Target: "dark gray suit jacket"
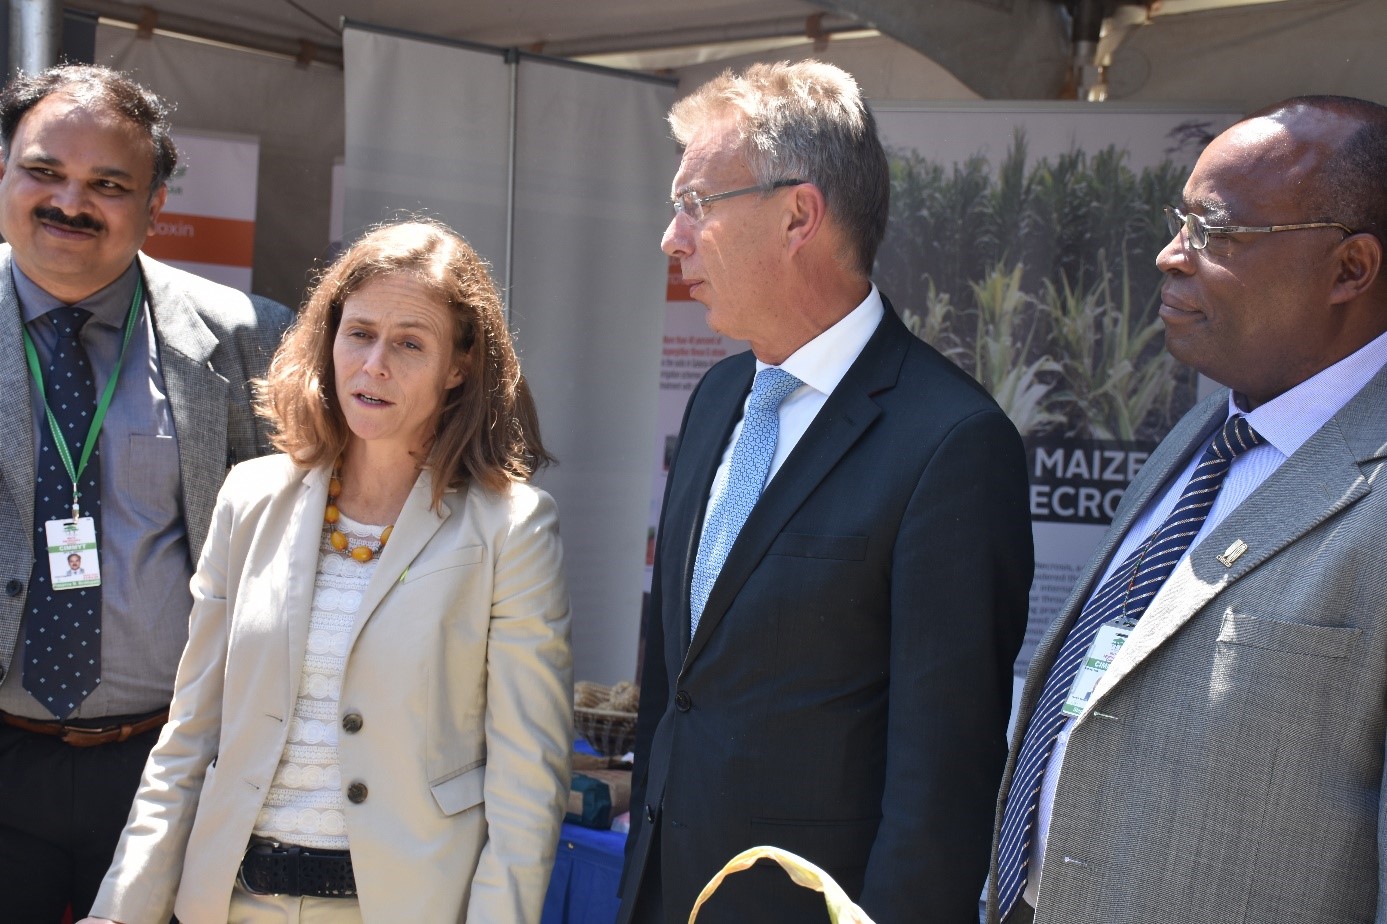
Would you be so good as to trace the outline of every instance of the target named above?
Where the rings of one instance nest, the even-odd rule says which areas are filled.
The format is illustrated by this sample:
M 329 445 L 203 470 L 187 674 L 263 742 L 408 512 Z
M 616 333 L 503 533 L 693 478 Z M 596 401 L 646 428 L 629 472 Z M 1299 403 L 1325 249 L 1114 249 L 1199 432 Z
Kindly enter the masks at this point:
M 750 352 L 712 367 L 690 399 L 665 498 L 648 616 L 622 921 L 628 920 L 656 837 L 667 920 L 685 920 L 698 891 L 721 866 L 746 847 L 768 844 L 795 851 L 829 871 L 879 924 L 975 921 L 985 872 L 989 824 L 1004 755 L 1013 661 L 1023 634 L 1033 564 L 1024 457 L 1017 430 L 975 381 L 909 333 L 889 307 L 879 327 L 760 498 L 731 550 L 690 645 L 689 589 L 700 528 L 711 483 L 755 372 Z M 780 870 L 758 868 L 732 877 L 700 914 L 699 922 L 805 922 L 824 918 L 823 896 L 792 885 Z
M 1387 472 L 1387 373 L 1385 369 L 1192 550 L 1160 591 L 1076 722 L 1059 778 L 1036 919 L 1045 924 L 1221 924 L 1362 924 L 1386 921 L 1382 784 L 1387 686 L 1387 493 L 1377 483 Z M 1133 520 L 1183 467 L 1225 417 L 1229 392 L 1221 388 L 1186 415 L 1148 461 L 1125 495 L 1107 536 L 1036 655 L 1019 710 L 1017 742 L 1029 721 L 1045 676 L 1076 616 Z M 1226 567 L 1217 557 L 1241 538 L 1248 550 Z M 1005 805 L 1012 769 L 1009 763 L 999 805 Z M 996 920 L 995 895 L 990 898 L 988 921 Z
M 178 444 L 183 508 L 194 562 L 204 542 L 217 493 L 231 464 L 269 452 L 268 428 L 251 410 L 249 380 L 264 375 L 270 358 L 293 314 L 274 301 L 244 294 L 157 262 L 141 254 L 139 258 Z M 22 344 L 20 307 L 10 272 L 10 247 L 0 244 L 0 461 L 0 522 L 11 524 L 14 537 L 32 536 L 35 469 L 31 382 Z M 19 641 L 20 619 L 33 560 L 32 544 L 23 540 L 0 544 L 0 677 L 8 670 Z

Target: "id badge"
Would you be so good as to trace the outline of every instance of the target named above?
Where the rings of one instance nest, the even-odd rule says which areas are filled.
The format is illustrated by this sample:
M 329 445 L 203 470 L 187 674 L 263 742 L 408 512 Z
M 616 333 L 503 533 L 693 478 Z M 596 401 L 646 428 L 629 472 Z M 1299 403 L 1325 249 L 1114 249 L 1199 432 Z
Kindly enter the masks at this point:
M 82 517 L 77 519 L 48 520 L 45 524 L 51 588 L 58 591 L 97 586 L 101 583 L 97 542 L 93 517 Z
M 1071 689 L 1062 708 L 1062 713 L 1069 718 L 1078 717 L 1086 707 L 1099 681 L 1106 672 L 1124 643 L 1131 636 L 1132 626 L 1110 621 L 1100 627 L 1094 640 L 1080 665 Z

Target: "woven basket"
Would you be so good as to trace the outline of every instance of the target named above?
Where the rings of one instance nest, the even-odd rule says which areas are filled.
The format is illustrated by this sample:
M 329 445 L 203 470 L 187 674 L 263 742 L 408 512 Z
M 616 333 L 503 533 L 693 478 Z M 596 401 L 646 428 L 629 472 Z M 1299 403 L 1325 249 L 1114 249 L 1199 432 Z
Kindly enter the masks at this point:
M 605 757 L 621 757 L 633 749 L 635 737 L 636 714 L 580 707 L 575 707 L 574 714 L 575 727 L 598 753 Z

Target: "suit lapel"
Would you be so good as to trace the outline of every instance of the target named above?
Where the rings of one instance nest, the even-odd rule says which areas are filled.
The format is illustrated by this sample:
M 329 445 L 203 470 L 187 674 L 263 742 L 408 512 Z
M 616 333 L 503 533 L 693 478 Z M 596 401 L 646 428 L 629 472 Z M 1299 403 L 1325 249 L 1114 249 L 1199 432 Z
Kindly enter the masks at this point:
M 324 466 L 310 471 L 305 475 L 284 532 L 284 546 L 289 554 L 272 556 L 271 567 L 277 571 L 270 585 L 284 588 L 283 604 L 277 618 L 283 621 L 286 644 L 284 649 L 286 658 L 281 672 L 286 684 L 283 701 L 291 714 L 298 691 L 298 684 L 306 651 L 308 631 L 322 542 L 323 521 L 330 470 Z
M 0 311 L 4 311 L 4 319 L 0 326 L 0 458 L 5 459 L 3 480 L 8 483 L 11 495 L 20 517 L 19 530 L 15 535 L 32 537 L 35 470 L 33 416 L 31 405 L 30 374 L 26 364 L 22 336 L 23 318 L 10 269 L 8 252 L 0 260 Z
M 1115 518 L 1077 580 L 1066 603 L 1037 646 L 1018 707 L 1018 729 L 1024 730 L 1043 690 L 1051 666 L 1057 658 L 1070 630 L 1125 537 L 1141 514 L 1184 468 L 1192 454 L 1202 445 L 1225 418 L 1228 399 L 1227 389 L 1221 389 L 1209 396 L 1182 418 L 1152 454 L 1127 489 Z
M 888 304 L 879 326 L 758 500 L 737 538 L 712 589 L 685 661 L 692 661 L 704 647 L 738 593 L 787 522 L 882 412 L 873 396 L 895 386 L 912 335 L 904 327 Z
M 678 600 L 680 650 L 688 657 L 691 619 L 690 596 L 693 571 L 709 494 L 717 470 L 733 430 L 741 417 L 743 404 L 750 389 L 755 370 L 755 360 L 749 352 L 740 357 L 725 381 L 699 387 L 713 389 L 706 398 L 707 409 L 688 416 L 681 438 L 678 457 L 680 470 L 667 502 L 669 511 L 679 511 L 682 518 L 670 531 L 669 535 L 686 537 L 680 553 L 680 578 Z
M 228 465 L 227 430 L 228 381 L 211 367 L 211 360 L 219 340 L 203 322 L 185 293 L 169 283 L 156 264 L 141 257 L 141 267 L 159 351 L 159 362 L 174 422 L 180 462 L 180 476 L 191 553 L 196 560 L 206 538 L 205 529 Z
M 363 593 L 362 601 L 352 628 L 348 644 L 349 655 L 365 625 L 381 604 L 392 587 L 404 578 L 409 566 L 433 537 L 452 511 L 445 503 L 438 512 L 431 508 L 432 497 L 431 476 L 426 472 L 420 474 L 408 496 L 377 566 Z
M 1095 703 L 1166 642 L 1218 595 L 1314 528 L 1369 494 L 1372 488 L 1362 465 L 1382 455 L 1382 447 L 1365 451 L 1350 444 L 1340 412 L 1305 443 L 1195 547 L 1166 582 L 1095 689 L 1090 703 Z M 1352 400 L 1380 406 L 1387 397 L 1380 378 Z M 1229 567 L 1217 559 L 1236 539 L 1248 547 Z M 1381 421 L 1368 432 L 1381 433 Z

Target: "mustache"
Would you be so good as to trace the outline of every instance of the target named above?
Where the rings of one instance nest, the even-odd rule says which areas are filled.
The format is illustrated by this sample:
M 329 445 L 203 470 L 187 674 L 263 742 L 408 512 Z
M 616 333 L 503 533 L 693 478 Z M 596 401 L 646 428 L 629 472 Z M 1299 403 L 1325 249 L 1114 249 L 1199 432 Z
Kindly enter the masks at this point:
M 34 216 L 41 220 L 76 230 L 99 232 L 104 230 L 104 224 L 87 213 L 79 213 L 74 216 L 69 216 L 58 208 L 41 206 L 34 209 Z

